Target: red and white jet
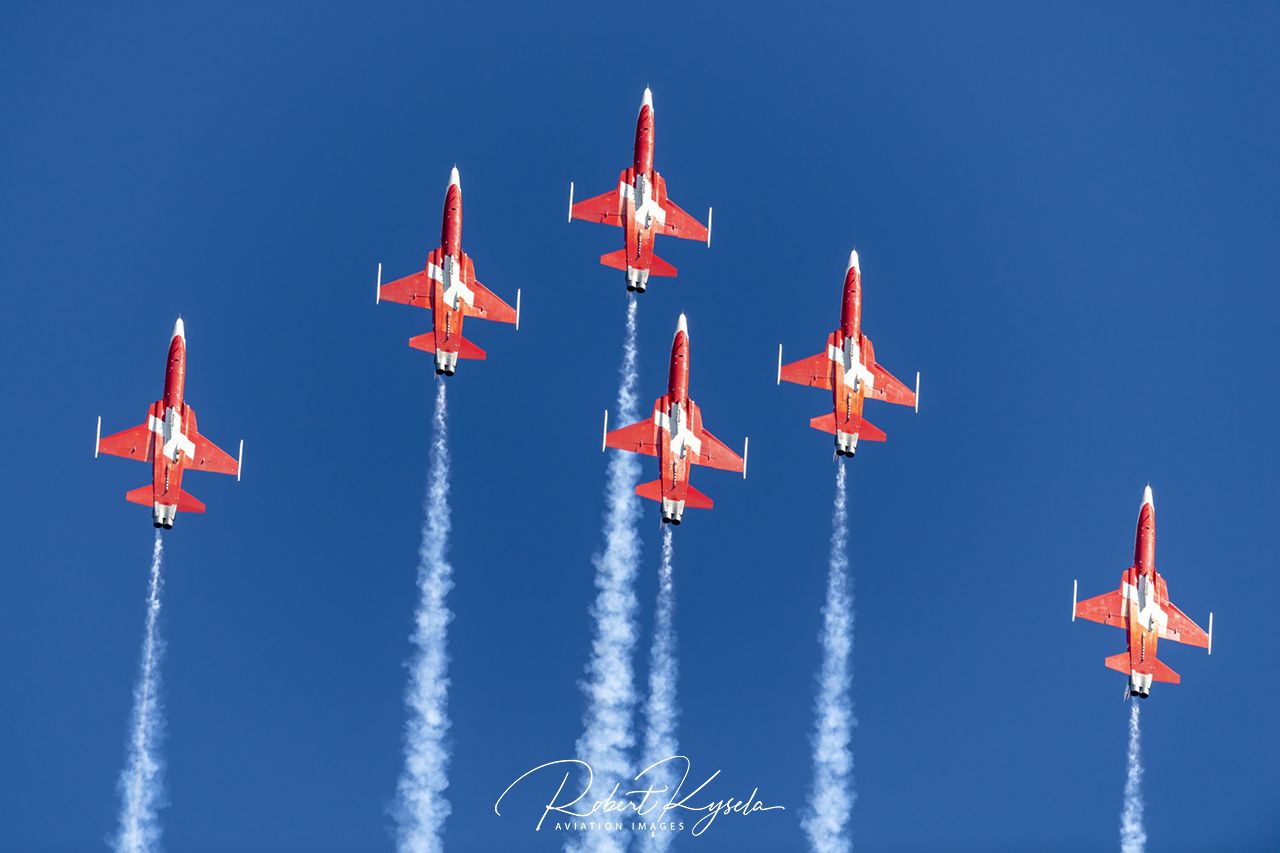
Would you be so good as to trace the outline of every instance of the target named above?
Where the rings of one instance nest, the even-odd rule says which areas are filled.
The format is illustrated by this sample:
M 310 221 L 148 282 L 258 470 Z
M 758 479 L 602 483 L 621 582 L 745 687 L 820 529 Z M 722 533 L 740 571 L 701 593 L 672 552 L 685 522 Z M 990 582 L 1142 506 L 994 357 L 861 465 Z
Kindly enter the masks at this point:
M 570 187 L 569 220 L 576 219 L 623 227 L 626 248 L 600 256 L 601 264 L 625 271 L 628 291 L 644 292 L 649 276 L 676 276 L 677 269 L 654 254 L 654 239 L 660 234 L 707 242 L 710 247 L 711 208 L 708 209 L 708 223 L 705 227 L 668 198 L 665 180 L 654 167 L 654 111 L 651 91 L 646 87 L 637 121 L 633 165 L 621 172 L 616 190 L 573 204 L 573 182 Z
M 1157 641 L 1162 638 L 1206 648 L 1211 655 L 1212 643 L 1213 613 L 1209 614 L 1209 632 L 1205 632 L 1170 601 L 1165 579 L 1155 571 L 1155 513 L 1150 485 L 1145 488 L 1137 526 L 1134 561 L 1122 576 L 1119 590 L 1078 602 L 1076 598 L 1078 583 L 1073 582 L 1073 621 L 1078 617 L 1125 629 L 1128 636 L 1128 651 L 1106 658 L 1105 666 L 1129 675 L 1128 695 L 1143 698 L 1148 697 L 1152 681 L 1180 684 L 1180 676 L 1156 657 Z
M 186 346 L 183 320 L 179 318 L 174 327 L 168 356 L 163 399 L 151 404 L 147 422 L 104 438 L 100 437 L 102 417 L 98 417 L 98 433 L 95 444 L 95 459 L 100 452 L 153 463 L 153 483 L 126 493 L 126 501 L 152 506 L 154 527 L 171 529 L 178 511 L 203 513 L 206 506 L 181 488 L 183 474 L 186 469 L 234 475 L 239 481 L 244 441 L 240 442 L 239 458 L 233 458 L 198 432 L 194 409 L 184 401 Z
M 378 267 L 377 301 L 386 300 L 432 310 L 434 331 L 410 338 L 408 346 L 435 354 L 437 375 L 454 375 L 459 358 L 485 360 L 485 351 L 462 336 L 463 318 L 469 316 L 519 326 L 520 290 L 514 309 L 477 281 L 472 260 L 461 248 L 462 200 L 458 170 L 453 167 L 444 205 L 441 245 L 429 253 L 425 270 L 385 284 L 381 283 L 381 263 Z
M 876 362 L 872 342 L 861 330 L 861 285 L 859 259 L 856 250 L 851 252 L 844 285 L 840 327 L 829 335 L 826 351 L 786 365 L 782 365 L 782 347 L 779 345 L 777 382 L 785 381 L 833 391 L 833 412 L 810 419 L 811 427 L 835 435 L 836 455 L 854 456 L 859 438 L 869 441 L 886 441 L 886 435 L 862 416 L 864 401 L 867 397 L 918 409 L 919 372 L 914 392 Z
M 741 458 L 703 427 L 701 410 L 688 396 L 689 374 L 689 339 L 686 317 L 680 314 L 671 354 L 668 393 L 655 400 L 652 417 L 611 432 L 607 432 L 608 414 L 606 409 L 602 450 L 606 447 L 658 457 L 662 478 L 637 486 L 635 490 L 639 496 L 661 503 L 662 523 L 680 524 L 685 507 L 711 509 L 714 502 L 689 484 L 690 466 L 696 464 L 746 474 L 747 441 L 744 440 L 744 453 Z

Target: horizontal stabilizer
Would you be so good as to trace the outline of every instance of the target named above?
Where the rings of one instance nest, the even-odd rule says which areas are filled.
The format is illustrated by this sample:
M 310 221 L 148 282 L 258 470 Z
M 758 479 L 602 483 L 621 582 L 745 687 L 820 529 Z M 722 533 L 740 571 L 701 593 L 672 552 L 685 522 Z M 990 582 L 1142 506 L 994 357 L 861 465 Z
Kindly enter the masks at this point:
M 677 269 L 669 263 L 655 255 L 651 257 L 650 276 L 676 277 L 677 273 Z
M 194 513 L 204 513 L 206 508 L 204 504 L 184 490 L 180 492 L 177 507 L 179 511 Z
M 1154 681 L 1167 683 L 1180 684 L 1180 675 L 1174 671 L 1163 662 L 1157 659 L 1153 661 L 1154 669 L 1152 676 Z
M 860 419 L 855 425 L 845 429 L 843 431 L 850 434 L 855 434 L 862 440 L 866 441 L 883 442 L 887 440 L 885 433 L 865 419 Z M 812 428 L 831 434 L 838 434 L 835 413 L 828 414 L 812 418 L 809 423 Z
M 815 429 L 832 434 L 836 434 L 835 417 L 834 413 L 827 413 L 827 414 L 811 418 L 810 422 L 810 426 Z
M 460 358 L 479 360 L 485 360 L 487 356 L 485 351 L 469 340 L 464 338 L 457 338 L 457 351 Z M 435 332 L 429 332 L 410 339 L 408 343 L 410 347 L 427 352 L 437 352 Z M 444 351 L 452 351 L 450 348 Z
M 605 254 L 600 257 L 600 263 L 609 267 L 625 271 L 627 270 L 627 256 L 625 248 L 613 252 Z
M 713 500 L 690 485 L 688 488 L 686 499 L 686 508 L 705 509 L 713 509 Z
M 436 352 L 435 337 L 435 332 L 429 332 L 424 334 L 413 337 L 408 341 L 408 345 L 412 348 L 418 349 L 427 352 Z
M 153 489 L 151 485 L 147 485 L 133 490 L 126 494 L 126 501 L 149 506 L 153 505 Z
M 1129 675 L 1131 671 L 1130 656 L 1127 651 L 1109 657 L 1105 659 L 1105 665 L 1109 668 Z
M 640 497 L 659 502 L 662 500 L 661 487 L 661 480 L 654 480 L 636 486 L 635 493 Z
M 887 440 L 887 436 L 884 432 L 864 418 L 860 422 L 857 430 L 860 440 L 867 441 L 883 442 Z

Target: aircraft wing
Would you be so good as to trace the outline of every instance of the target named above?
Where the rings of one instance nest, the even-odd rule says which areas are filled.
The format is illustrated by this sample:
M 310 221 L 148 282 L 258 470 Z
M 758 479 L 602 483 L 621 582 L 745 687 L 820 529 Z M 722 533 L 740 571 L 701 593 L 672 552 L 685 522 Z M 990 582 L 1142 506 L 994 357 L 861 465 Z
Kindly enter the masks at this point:
M 1200 627 L 1171 602 L 1164 605 L 1168 618 L 1167 625 L 1160 635 L 1163 638 L 1186 644 L 1207 648 L 1209 644 L 1209 637 Z
M 1117 627 L 1124 627 L 1126 610 L 1125 603 L 1118 589 L 1108 593 L 1078 602 L 1075 607 L 1075 613 L 1077 617 Z
M 871 398 L 904 406 L 916 406 L 916 394 L 909 388 L 877 363 L 872 366 L 871 371 L 875 378 L 871 392 Z
M 97 448 L 99 452 L 140 461 L 152 461 L 154 446 L 152 439 L 152 433 L 148 424 L 144 423 L 101 439 L 98 443 Z
M 830 390 L 833 388 L 831 377 L 832 369 L 832 362 L 828 354 L 824 352 L 781 366 L 779 376 L 780 380 L 802 385 Z
M 479 282 L 473 279 L 470 286 L 474 294 L 473 303 L 467 313 L 472 316 L 492 321 L 515 324 L 517 317 L 516 310 Z
M 421 271 L 382 285 L 379 291 L 379 299 L 418 307 L 431 308 L 431 283 L 425 271 Z
M 622 199 L 616 187 L 610 191 L 574 204 L 571 208 L 571 218 L 611 225 L 620 227 L 623 223 L 622 210 Z
M 606 446 L 625 451 L 654 456 L 657 455 L 658 428 L 652 416 L 643 420 L 607 433 L 605 437 Z
M 699 453 L 691 460 L 696 464 L 736 472 L 743 472 L 745 465 L 744 460 L 708 431 L 703 429 L 700 436 L 701 442 Z
M 217 446 L 206 437 L 199 433 L 196 423 L 196 414 L 189 403 L 186 407 L 187 420 L 191 439 L 194 446 L 188 465 L 188 469 L 238 476 L 239 462 Z
M 666 235 L 705 242 L 708 238 L 708 228 L 693 217 L 668 198 L 662 204 L 662 208 L 665 214 L 665 223 L 661 232 Z

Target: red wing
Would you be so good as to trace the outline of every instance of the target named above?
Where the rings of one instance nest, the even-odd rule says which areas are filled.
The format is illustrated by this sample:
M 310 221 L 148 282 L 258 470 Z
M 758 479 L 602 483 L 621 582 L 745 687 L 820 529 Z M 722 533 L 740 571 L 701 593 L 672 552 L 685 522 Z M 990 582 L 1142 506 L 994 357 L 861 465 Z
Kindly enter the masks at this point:
M 872 372 L 875 378 L 871 392 L 871 398 L 895 404 L 907 406 L 916 406 L 916 394 L 886 370 L 879 363 L 872 365 Z
M 701 441 L 700 451 L 692 461 L 696 464 L 736 472 L 742 472 L 745 464 L 743 459 L 707 430 L 703 429 L 700 437 Z
M 1077 617 L 1117 627 L 1124 627 L 1126 607 L 1119 590 L 1104 594 L 1076 603 L 1075 613 Z
M 615 449 L 647 455 L 657 455 L 657 436 L 659 431 L 652 417 L 647 419 L 607 433 L 605 439 L 606 445 Z
M 515 324 L 516 320 L 516 310 L 509 305 L 479 282 L 473 280 L 470 285 L 474 295 L 473 304 L 467 309 L 467 314 L 491 321 Z
M 622 200 L 617 187 L 602 194 L 574 204 L 571 209 L 571 218 L 617 226 L 623 225 L 622 206 Z
M 400 303 L 418 307 L 431 308 L 431 283 L 425 271 L 421 271 L 400 279 L 382 285 L 379 292 L 380 300 Z
M 141 461 L 153 461 L 153 448 L 152 433 L 148 425 L 144 423 L 101 439 L 98 444 L 98 452 Z
M 1207 648 L 1209 643 L 1208 635 L 1176 606 L 1170 602 L 1165 605 L 1165 609 L 1168 616 L 1167 626 L 1160 636 L 1181 643 Z
M 237 475 L 239 470 L 238 461 L 212 443 L 208 438 L 199 433 L 196 423 L 196 413 L 188 403 L 186 410 L 191 433 L 190 438 L 194 446 L 194 452 L 188 465 L 189 469 L 232 475 Z
M 665 214 L 665 222 L 662 233 L 666 235 L 705 242 L 708 238 L 708 229 L 668 198 L 661 204 Z
M 832 378 L 832 362 L 828 354 L 824 352 L 782 366 L 779 374 L 781 380 L 811 387 L 823 388 L 829 390 L 833 389 Z

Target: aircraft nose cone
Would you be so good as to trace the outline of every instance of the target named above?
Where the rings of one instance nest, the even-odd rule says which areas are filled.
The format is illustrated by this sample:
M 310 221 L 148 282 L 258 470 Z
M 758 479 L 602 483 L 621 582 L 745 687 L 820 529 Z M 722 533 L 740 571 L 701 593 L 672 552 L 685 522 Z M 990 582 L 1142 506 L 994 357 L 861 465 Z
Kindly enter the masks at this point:
M 450 180 L 450 185 L 456 186 L 460 186 L 460 179 L 458 170 L 455 164 L 451 171 Z
M 645 88 L 642 100 L 642 106 L 648 106 L 652 112 L 653 109 L 653 101 L 650 87 Z
M 176 321 L 173 329 L 173 333 L 172 337 L 181 338 L 185 341 L 185 332 L 184 323 L 181 317 L 179 316 Z
M 859 257 L 856 249 L 851 251 L 849 261 L 848 269 L 856 270 L 860 272 Z
M 687 319 L 684 313 L 681 313 L 678 318 L 677 333 L 684 332 L 688 337 L 688 330 Z
M 1143 505 L 1151 505 L 1154 510 L 1154 506 L 1152 490 L 1149 484 L 1147 484 L 1144 489 L 1143 498 Z

